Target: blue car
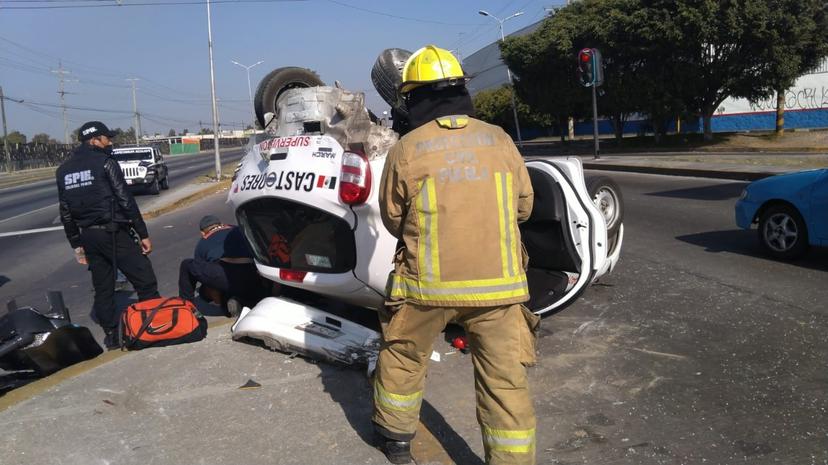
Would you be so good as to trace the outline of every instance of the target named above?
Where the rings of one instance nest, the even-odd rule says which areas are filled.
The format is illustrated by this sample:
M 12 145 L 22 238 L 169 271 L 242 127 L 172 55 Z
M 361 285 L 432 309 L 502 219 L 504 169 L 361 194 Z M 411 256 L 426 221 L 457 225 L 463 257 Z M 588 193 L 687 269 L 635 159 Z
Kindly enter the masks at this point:
M 828 246 L 828 169 L 817 169 L 774 176 L 753 182 L 746 187 L 735 207 L 736 224 L 741 228 L 749 230 L 754 223 L 758 224 L 758 235 L 761 246 L 772 257 L 785 260 L 792 260 L 801 256 L 812 246 Z

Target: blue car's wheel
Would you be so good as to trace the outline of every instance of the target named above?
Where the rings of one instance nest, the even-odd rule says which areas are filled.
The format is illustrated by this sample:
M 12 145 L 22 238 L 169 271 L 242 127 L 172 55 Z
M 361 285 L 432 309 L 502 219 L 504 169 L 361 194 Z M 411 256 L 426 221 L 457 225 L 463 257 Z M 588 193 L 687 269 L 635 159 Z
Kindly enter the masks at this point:
M 806 224 L 798 211 L 790 205 L 780 204 L 769 207 L 760 217 L 758 232 L 761 246 L 768 254 L 778 259 L 791 260 L 798 258 L 808 249 L 808 237 Z

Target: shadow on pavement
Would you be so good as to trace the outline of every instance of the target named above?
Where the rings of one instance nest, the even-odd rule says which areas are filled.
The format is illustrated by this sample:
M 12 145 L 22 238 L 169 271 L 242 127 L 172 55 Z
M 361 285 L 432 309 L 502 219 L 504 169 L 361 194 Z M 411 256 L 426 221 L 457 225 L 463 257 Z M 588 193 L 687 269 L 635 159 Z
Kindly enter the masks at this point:
M 463 438 L 452 429 L 445 419 L 429 402 L 424 400 L 422 404 L 420 417 L 422 422 L 425 426 L 440 443 L 443 448 L 455 464 L 484 465 L 484 463 L 471 449 Z
M 735 230 L 715 231 L 679 236 L 675 239 L 697 246 L 704 247 L 705 252 L 715 253 L 728 252 L 783 263 L 789 263 L 793 265 L 815 270 L 828 271 L 828 249 L 811 248 L 803 258 L 789 262 L 776 260 L 763 254 L 758 243 L 755 230 L 745 230 L 737 229 Z
M 673 198 L 714 201 L 721 200 L 735 199 L 739 197 L 742 191 L 748 183 L 746 182 L 734 182 L 732 183 L 711 185 L 707 186 L 658 192 L 647 193 L 646 195 Z
M 362 370 L 338 367 L 320 363 L 319 367 L 321 372 L 320 376 L 324 389 L 341 408 L 352 428 L 369 447 L 373 447 L 373 428 L 371 420 L 373 408 L 372 389 L 370 382 Z M 424 400 L 422 406 L 420 417 L 423 424 L 440 443 L 453 462 L 458 464 L 483 465 L 483 463 L 471 449 L 463 438 L 452 429 L 445 419 L 429 402 Z

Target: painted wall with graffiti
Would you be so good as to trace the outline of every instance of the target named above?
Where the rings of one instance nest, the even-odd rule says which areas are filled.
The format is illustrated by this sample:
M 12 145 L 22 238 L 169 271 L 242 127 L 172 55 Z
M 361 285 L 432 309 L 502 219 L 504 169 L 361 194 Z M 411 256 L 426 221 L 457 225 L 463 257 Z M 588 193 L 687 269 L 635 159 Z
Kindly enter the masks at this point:
M 785 128 L 789 129 L 812 128 L 828 128 L 828 59 L 815 72 L 800 77 L 793 86 L 785 92 Z M 712 121 L 713 130 L 719 132 L 757 130 L 772 130 L 775 126 L 777 95 L 773 94 L 770 98 L 755 102 L 750 102 L 744 99 L 728 99 L 719 106 Z

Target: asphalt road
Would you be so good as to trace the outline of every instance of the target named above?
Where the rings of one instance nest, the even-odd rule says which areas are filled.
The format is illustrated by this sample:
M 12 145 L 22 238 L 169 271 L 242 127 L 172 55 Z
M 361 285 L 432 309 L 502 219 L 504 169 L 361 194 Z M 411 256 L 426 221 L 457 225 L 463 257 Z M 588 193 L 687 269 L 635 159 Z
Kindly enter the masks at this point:
M 59 226 L 57 203 L 57 190 L 54 180 L 50 179 L 34 182 L 26 185 L 0 189 L 0 234 L 21 231 Z M 214 158 L 209 154 L 194 154 L 192 155 L 167 156 L 166 161 L 169 172 L 169 182 L 171 187 L 183 185 L 204 174 L 214 172 Z M 225 150 L 222 153 L 222 163 L 235 163 L 242 157 L 242 149 Z M 139 190 L 134 190 L 140 208 L 156 197 L 146 194 Z M 160 195 L 165 195 L 163 190 Z
M 43 297 L 47 289 L 62 290 L 73 317 L 81 324 L 89 324 L 88 312 L 91 307 L 91 281 L 88 273 L 74 261 L 71 249 L 57 220 L 56 189 L 53 182 L 47 181 L 0 191 L 0 279 L 0 306 L 5 307 L 7 300 L 16 299 L 19 305 L 44 306 Z M 197 225 L 200 210 L 196 208 L 166 215 L 147 222 L 156 251 L 152 256 L 159 278 L 164 274 L 161 291 L 169 295 L 176 294 L 178 261 L 192 254 L 192 246 L 185 241 L 191 240 L 193 245 L 197 238 L 193 230 L 175 229 L 176 225 Z M 214 158 L 202 154 L 168 159 L 171 190 L 160 192 L 162 197 L 214 169 Z M 223 151 L 223 164 L 234 164 L 241 158 L 242 150 Z M 212 207 L 223 213 L 223 219 L 234 222 L 233 213 L 218 201 Z M 140 207 L 157 200 L 157 195 L 135 195 Z M 52 228 L 53 230 L 20 235 L 3 235 L 10 232 L 27 231 L 41 228 Z M 20 213 L 20 205 L 26 205 L 30 213 Z M 178 248 L 182 241 L 188 244 L 186 248 Z M 174 221 L 175 226 L 167 222 Z
M 745 182 L 606 172 L 621 184 L 626 204 L 626 237 L 619 266 L 566 310 L 543 320 L 539 346 L 541 357 L 529 374 L 538 418 L 538 463 L 551 464 L 828 464 L 828 314 L 825 303 L 828 299 L 828 252 L 816 250 L 797 263 L 781 263 L 761 256 L 754 231 L 736 230 L 732 209 Z M 456 463 L 481 464 L 472 454 L 480 455 L 474 411 L 473 379 L 468 359 L 463 366 L 448 359 L 431 365 L 426 397 L 425 422 L 434 429 Z M 451 441 L 458 435 L 468 441 Z
M 751 463 L 828 464 L 828 381 L 825 361 L 828 357 L 828 288 L 828 252 L 814 251 L 797 263 L 780 263 L 760 255 L 755 232 L 738 230 L 733 223 L 733 206 L 745 183 L 737 182 L 614 173 L 625 194 L 627 234 L 621 264 L 605 282 L 590 289 L 576 305 L 547 320 L 540 346 L 545 356 L 532 375 L 541 397 L 538 401 L 539 429 L 547 432 L 537 455 L 540 463 L 720 464 Z
M 562 464 L 828 464 L 828 314 L 827 307 L 828 252 L 816 249 L 798 263 L 775 262 L 760 255 L 755 231 L 736 230 L 732 208 L 745 182 L 621 173 L 606 173 L 618 181 L 625 195 L 625 238 L 620 265 L 570 307 L 542 321 L 538 365 L 529 371 L 538 422 L 537 463 Z M 473 375 L 469 358 L 456 353 L 430 365 L 422 419 L 456 464 L 481 464 L 482 448 L 474 413 Z M 33 278 L 32 282 L 16 278 L 0 287 L 0 300 L 16 294 L 35 296 L 47 287 L 62 289 L 77 321 L 85 325 L 92 292 L 88 274 L 81 271 L 61 237 L 49 243 L 29 244 L 23 248 L 0 240 L 0 259 L 6 268 Z M 148 222 L 157 250 L 151 255 L 163 295 L 175 294 L 178 261 L 192 253 L 198 218 L 209 211 L 229 221 L 233 216 L 221 193 L 184 210 L 168 214 Z M 370 414 L 370 387 L 359 373 L 341 370 L 319 382 L 336 384 L 335 392 L 347 393 L 348 401 L 340 405 L 356 425 L 367 425 Z M 272 437 L 250 437 L 245 447 L 247 451 L 268 450 Z M 312 458 L 290 457 L 289 463 L 313 463 Z M 268 354 L 278 367 L 288 355 Z M 439 342 L 435 349 L 445 354 L 451 351 L 446 342 Z M 296 417 L 296 428 L 302 428 L 307 412 Z M 299 454 L 314 454 L 303 444 Z

